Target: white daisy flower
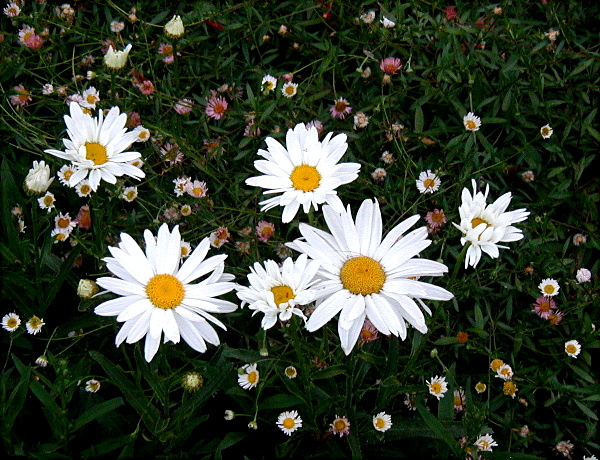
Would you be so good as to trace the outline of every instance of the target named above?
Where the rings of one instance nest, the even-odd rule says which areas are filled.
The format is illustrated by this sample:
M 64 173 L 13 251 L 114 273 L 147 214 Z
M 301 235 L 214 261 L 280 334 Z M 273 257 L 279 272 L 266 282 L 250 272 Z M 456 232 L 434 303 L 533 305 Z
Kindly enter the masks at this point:
M 418 180 L 416 180 L 416 185 L 420 193 L 432 193 L 438 190 L 441 184 L 440 178 L 429 170 L 420 173 Z
M 41 209 L 46 209 L 49 214 L 55 207 L 55 204 L 54 204 L 56 200 L 54 195 L 50 192 L 46 192 L 44 196 L 39 198 L 37 200 Z
M 139 125 L 134 128 L 132 132 L 136 134 L 137 138 L 136 138 L 135 142 L 145 142 L 149 140 L 151 136 L 151 134 L 149 130 L 141 125 Z
M 116 70 L 120 69 L 124 67 L 127 61 L 129 53 L 132 48 L 132 44 L 128 44 L 122 51 L 115 51 L 111 44 L 109 48 L 106 54 L 105 54 L 103 62 L 110 70 Z
M 460 225 L 452 224 L 464 234 L 461 240 L 461 245 L 470 244 L 466 254 L 465 263 L 465 269 L 470 265 L 476 267 L 481 257 L 483 251 L 493 258 L 499 258 L 499 248 L 507 248 L 507 246 L 502 246 L 496 243 L 517 241 L 523 238 L 522 231 L 511 224 L 526 220 L 530 213 L 524 209 L 520 209 L 513 211 L 505 212 L 511 200 L 512 196 L 510 192 L 503 195 L 492 204 L 488 205 L 486 201 L 489 191 L 489 185 L 486 185 L 485 194 L 477 191 L 476 181 L 472 179 L 473 196 L 471 196 L 468 189 L 464 188 L 462 192 L 462 203 L 459 210 L 461 220 Z
M 191 245 L 190 243 L 183 240 L 181 240 L 180 244 L 181 258 L 183 259 L 189 257 L 192 251 Z
M 293 410 L 294 411 L 288 411 L 282 412 L 279 416 L 277 421 L 277 425 L 286 435 L 291 436 L 291 434 L 302 426 L 302 420 L 297 411 Z
M 514 373 L 510 365 L 506 364 L 502 364 L 497 370 L 497 375 L 494 377 L 500 378 L 504 380 L 511 380 L 514 374 Z
M 265 75 L 262 80 L 261 82 L 261 86 L 262 90 L 267 91 L 271 91 L 275 89 L 277 85 L 277 79 L 274 77 L 270 75 Z
M 373 418 L 373 426 L 377 431 L 384 432 L 391 428 L 392 424 L 391 417 L 390 415 L 384 412 L 380 412 L 375 416 Z
M 70 179 L 75 172 L 76 172 L 78 168 L 73 164 L 69 164 L 71 165 L 63 165 L 57 173 L 57 175 L 61 184 L 66 185 L 68 186 L 69 184 Z
M 85 179 L 84 179 L 75 186 L 75 190 L 79 197 L 86 197 L 90 195 L 91 195 L 92 191 L 91 185 L 89 180 Z
M 289 82 L 285 82 L 282 87 L 281 90 L 284 97 L 290 98 L 296 95 L 297 93 L 298 84 L 296 83 Z
M 581 351 L 581 347 L 578 341 L 576 340 L 570 340 L 565 343 L 565 352 L 570 356 L 574 358 L 577 358 Z
M 15 331 L 21 324 L 21 320 L 19 316 L 15 313 L 8 313 L 2 317 L 2 328 L 9 332 Z
M 551 297 L 558 295 L 560 287 L 557 281 L 553 279 L 547 278 L 549 279 L 543 279 L 541 283 L 538 286 L 542 295 L 546 296 Z
M 322 280 L 313 286 L 317 291 L 317 306 L 306 324 L 307 329 L 312 332 L 320 328 L 340 312 L 338 330 L 344 352 L 349 354 L 357 341 L 365 319 L 369 319 L 382 334 L 399 336 L 404 340 L 407 335 L 406 320 L 421 333 L 428 331 L 420 306 L 431 315 L 430 309 L 420 299 L 449 300 L 454 295 L 443 288 L 413 279 L 419 276 L 441 276 L 448 270 L 446 266 L 438 262 L 415 257 L 431 244 L 426 226 L 402 235 L 421 218 L 416 214 L 393 228 L 382 241 L 382 218 L 377 200 L 365 200 L 358 211 L 354 222 L 350 208 L 338 214 L 331 206 L 324 206 L 323 212 L 330 234 L 301 222 L 299 229 L 304 238 L 287 244 L 291 248 L 306 254 L 322 264 L 317 275 Z
M 463 117 L 463 123 L 466 130 L 471 131 L 477 131 L 479 130 L 482 123 L 480 117 L 476 116 L 475 116 L 473 112 L 469 112 L 468 114 Z
M 96 109 L 96 103 L 100 101 L 99 94 L 95 87 L 90 87 L 82 92 L 83 100 L 79 103 L 82 107 L 92 109 Z
M 264 266 L 257 262 L 250 268 L 251 272 L 247 277 L 251 287 L 237 286 L 237 295 L 242 301 L 242 307 L 247 303 L 249 308 L 256 313 L 260 312 L 264 313 L 261 325 L 264 330 L 271 328 L 277 320 L 286 321 L 290 320 L 293 314 L 297 315 L 306 321 L 306 317 L 297 306 L 306 305 L 314 300 L 316 291 L 310 287 L 315 283 L 315 276 L 321 264 L 317 261 L 308 261 L 307 254 L 301 254 L 295 262 L 289 256 L 283 263 L 280 268 L 276 262 L 270 260 L 264 261 Z
M 101 179 L 112 184 L 116 183 L 116 178 L 125 175 L 139 179 L 145 177 L 144 172 L 127 162 L 142 156 L 139 152 L 125 151 L 137 138 L 137 133 L 132 131 L 126 132 L 125 124 L 127 120 L 126 114 L 120 114 L 119 107 L 112 107 L 106 116 L 100 111 L 98 117 L 93 117 L 83 112 L 79 104 L 72 102 L 70 106 L 70 115 L 64 115 L 69 139 L 63 139 L 65 151 L 50 149 L 45 150 L 45 152 L 72 162 L 78 170 L 70 176 L 68 184 L 73 187 L 83 180 L 89 177 L 92 190 L 96 191 Z
M 494 441 L 494 440 L 491 435 L 487 434 L 481 436 L 475 441 L 474 446 L 477 446 L 478 450 L 481 451 L 492 451 L 492 447 L 497 446 L 499 445 Z
M 128 202 L 133 202 L 138 196 L 138 190 L 136 186 L 130 186 L 124 188 L 121 195 L 121 198 Z
M 277 206 L 284 206 L 282 220 L 285 224 L 293 219 L 301 204 L 305 213 L 309 212 L 311 205 L 318 209 L 318 205 L 326 203 L 332 206 L 335 211 L 343 213 L 343 205 L 335 190 L 338 186 L 352 182 L 357 178 L 360 165 L 356 163 L 338 163 L 348 147 L 345 134 L 339 134 L 332 138 L 333 133 L 329 133 L 321 143 L 318 139 L 318 131 L 314 126 L 309 129 L 302 123 L 287 131 L 286 142 L 287 149 L 270 136 L 266 138 L 267 150 L 259 150 L 258 154 L 266 159 L 253 162 L 256 169 L 266 175 L 248 178 L 245 184 L 269 189 L 264 194 L 281 194 L 275 197 L 262 201 L 262 212 Z
M 541 136 L 545 139 L 547 139 L 551 137 L 553 133 L 553 131 L 552 127 L 548 124 L 546 124 L 546 125 L 540 128 L 540 132 Z
M 145 358 L 149 363 L 157 352 L 163 331 L 165 342 L 179 343 L 181 337 L 195 350 L 202 353 L 207 350 L 206 341 L 216 346 L 221 342 L 211 322 L 225 330 L 225 325 L 210 313 L 230 313 L 238 307 L 231 302 L 215 298 L 234 289 L 233 276 L 223 272 L 226 255 L 218 255 L 205 259 L 209 248 L 208 238 L 203 239 L 196 249 L 180 267 L 181 253 L 180 244 L 181 240 L 178 225 L 170 233 L 166 223 L 159 228 L 157 239 L 148 229 L 144 233 L 146 247 L 145 254 L 129 234 L 123 233 L 118 247 L 108 247 L 113 257 L 104 258 L 108 269 L 118 278 L 104 277 L 95 280 L 101 287 L 120 296 L 96 306 L 95 313 L 102 316 L 117 316 L 117 321 L 125 323 L 116 336 L 116 347 L 123 342 L 135 343 L 145 336 Z M 190 283 L 207 274 L 206 278 L 195 284 Z
M 439 401 L 443 397 L 448 390 L 447 381 L 446 383 L 445 377 L 437 376 L 431 379 L 431 381 L 425 381 L 429 389 L 429 393 L 436 397 Z
M 256 363 L 252 364 L 248 364 L 242 367 L 238 372 L 238 383 L 242 388 L 247 390 L 256 387 L 259 381 L 259 372 L 257 369 L 257 364 Z
M 32 335 L 35 335 L 40 332 L 42 328 L 45 324 L 44 320 L 36 316 L 32 316 L 26 323 L 26 328 L 28 333 Z

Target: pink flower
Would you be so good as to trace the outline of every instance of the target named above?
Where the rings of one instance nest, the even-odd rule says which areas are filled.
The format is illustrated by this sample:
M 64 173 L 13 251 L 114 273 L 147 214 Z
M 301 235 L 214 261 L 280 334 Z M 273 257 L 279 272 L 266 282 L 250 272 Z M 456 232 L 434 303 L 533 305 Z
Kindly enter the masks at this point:
M 10 95 L 10 101 L 12 105 L 22 107 L 27 106 L 32 99 L 30 93 L 26 90 L 22 84 L 20 84 L 12 88 L 17 94 Z
M 555 301 L 551 297 L 545 296 L 541 296 L 536 299 L 536 303 L 534 305 L 533 303 L 534 309 L 531 311 L 534 312 L 544 319 L 549 319 L 550 315 L 553 314 L 557 307 Z
M 324 129 L 324 127 L 321 121 L 319 120 L 314 120 L 312 121 L 307 123 L 306 125 L 306 129 L 308 130 L 312 127 L 316 128 L 319 135 L 321 135 Z
M 183 161 L 184 156 L 180 149 L 178 145 L 176 144 L 165 143 L 160 149 L 160 153 L 162 154 L 164 161 L 167 161 L 171 165 L 178 163 Z
M 379 337 L 379 331 L 375 327 L 369 319 L 365 319 L 361 330 L 359 336 L 360 340 L 364 342 L 369 342 L 377 340 Z
M 274 235 L 275 229 L 275 225 L 266 221 L 259 221 L 256 227 L 256 234 L 259 240 L 266 243 Z
M 331 116 L 334 118 L 344 119 L 346 115 L 350 114 L 352 111 L 352 107 L 350 107 L 348 101 L 343 98 L 340 98 L 334 101 L 334 105 L 330 107 Z
M 457 11 L 455 6 L 448 6 L 444 11 L 447 20 L 457 19 Z
M 287 74 L 282 75 L 282 78 L 287 82 L 291 82 L 293 78 L 293 74 L 289 73 L 285 73 Z
M 19 35 L 19 42 L 24 45 L 31 49 L 38 49 L 43 45 L 43 40 L 40 36 L 35 34 L 35 29 L 32 27 L 27 25 L 23 25 L 23 28 L 19 30 L 18 37 Z
M 185 98 L 187 99 L 182 99 L 179 101 L 174 105 L 174 109 L 178 114 L 183 115 L 187 115 L 192 110 L 193 102 L 189 99 Z
M 433 229 L 441 226 L 447 222 L 447 219 L 443 210 L 434 209 L 433 211 L 430 211 L 426 214 L 425 219 L 429 227 Z
M 106 54 L 111 46 L 112 46 L 113 50 L 116 49 L 118 49 L 117 46 L 113 40 L 107 39 L 109 40 L 105 40 L 102 44 L 103 46 L 101 49 L 102 53 L 105 54 Z
M 173 63 L 174 61 L 174 50 L 172 44 L 162 43 L 159 46 L 158 50 L 158 54 L 163 56 L 163 61 L 166 63 Z
M 228 107 L 228 103 L 223 97 L 219 96 L 213 96 L 208 99 L 207 104 L 205 111 L 208 116 L 216 120 L 223 118 L 226 111 Z
M 387 74 L 395 74 L 402 68 L 402 64 L 400 58 L 391 57 L 387 57 L 381 61 L 380 65 L 380 69 Z
M 92 222 L 90 208 L 88 205 L 83 205 L 80 209 L 76 218 L 75 221 L 81 229 L 88 229 L 92 227 Z
M 191 180 L 185 187 L 185 192 L 191 196 L 195 198 L 202 198 L 206 196 L 208 189 L 206 183 L 203 181 L 195 180 L 192 182 Z
M 337 416 L 331 425 L 331 430 L 334 435 L 337 434 L 341 437 L 346 436 L 350 434 L 350 422 L 345 416 L 341 417 Z
M 555 312 L 550 313 L 547 319 L 548 319 L 550 323 L 554 325 L 558 325 L 562 320 L 564 316 L 564 313 L 558 310 L 553 311 Z
M 128 115 L 128 120 L 126 126 L 129 128 L 134 128 L 139 125 L 141 124 L 141 117 L 139 113 L 137 112 L 130 112 Z
M 155 91 L 155 87 L 151 80 L 144 79 L 139 82 L 133 84 L 145 95 L 150 95 L 154 93 Z

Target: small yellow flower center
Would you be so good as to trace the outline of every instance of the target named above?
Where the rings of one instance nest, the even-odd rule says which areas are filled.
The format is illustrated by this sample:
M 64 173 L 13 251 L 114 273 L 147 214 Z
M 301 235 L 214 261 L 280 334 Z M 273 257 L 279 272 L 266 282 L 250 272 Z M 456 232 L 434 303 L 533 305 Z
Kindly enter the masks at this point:
M 249 373 L 247 377 L 249 383 L 254 384 L 258 381 L 258 375 L 256 371 L 253 371 Z
M 382 418 L 377 418 L 375 423 L 376 427 L 381 429 L 384 428 L 385 428 L 386 424 L 384 419 Z
M 544 287 L 543 289 L 546 294 L 550 295 L 554 293 L 555 291 L 555 287 L 552 285 L 549 284 L 545 286 Z
M 27 101 L 29 98 L 29 93 L 25 91 L 19 93 L 18 97 L 20 101 Z
M 507 366 L 500 371 L 500 374 L 507 376 L 511 375 L 511 371 Z
M 315 190 L 320 185 L 321 175 L 316 168 L 316 167 L 303 164 L 294 168 L 290 176 L 294 188 L 306 192 Z
M 286 94 L 292 96 L 295 94 L 296 90 L 296 88 L 292 85 L 287 85 L 284 90 Z
M 74 173 L 74 171 L 70 170 L 68 170 L 64 172 L 64 179 L 68 181 L 70 178 Z
M 12 318 L 12 317 L 7 320 L 7 327 L 12 328 L 16 327 L 18 324 L 18 322 L 16 318 Z
M 480 440 L 479 443 L 480 450 L 484 451 L 488 449 L 490 446 L 488 442 L 484 440 Z
M 515 394 L 517 390 L 517 388 L 515 384 L 511 381 L 507 381 L 503 386 L 503 391 L 505 395 L 509 395 L 511 396 Z
M 138 135 L 138 138 L 141 139 L 146 139 L 148 136 L 148 132 L 146 131 L 140 131 Z
M 442 222 L 443 222 L 445 215 L 444 213 L 440 212 L 436 213 L 433 213 L 431 216 L 431 220 L 437 223 Z
M 499 371 L 498 370 L 504 363 L 502 360 L 498 359 L 494 359 L 491 363 L 490 365 L 491 369 L 495 372 Z
M 294 377 L 298 374 L 297 373 L 296 369 L 292 367 L 289 367 L 285 369 L 285 372 L 286 376 L 290 377 Z
M 192 190 L 192 194 L 195 195 L 201 195 L 203 193 L 203 189 L 199 187 L 194 187 Z
M 334 422 L 334 426 L 337 432 L 338 431 L 344 431 L 346 428 L 346 423 L 344 420 L 340 419 L 339 419 Z
M 151 278 L 146 286 L 146 292 L 150 301 L 151 301 L 154 306 L 164 309 L 171 309 L 179 306 L 185 295 L 185 290 L 183 284 L 175 276 L 167 274 L 160 274 Z
M 467 120 L 466 123 L 467 129 L 472 130 L 476 128 L 476 123 L 472 120 Z
M 23 41 L 26 42 L 35 34 L 32 32 L 26 32 L 23 36 Z
M 372 258 L 365 256 L 360 256 L 350 259 L 345 262 L 340 271 L 340 279 L 344 288 L 354 294 L 367 295 L 380 292 L 386 280 L 386 274 L 381 264 Z
M 38 317 L 34 316 L 28 322 L 30 327 L 34 329 L 39 329 L 37 328 L 41 327 L 42 322 L 41 321 Z
M 265 89 L 269 90 L 273 90 L 274 88 L 274 83 L 271 81 L 266 81 L 265 84 Z
M 289 286 L 282 285 L 271 288 L 271 292 L 272 292 L 274 296 L 275 303 L 278 307 L 281 304 L 289 302 L 289 300 L 296 298 L 293 291 Z
M 100 386 L 99 382 L 93 382 L 89 383 L 89 388 L 94 392 L 98 391 L 100 387 Z
M 127 198 L 129 201 L 133 201 L 136 197 L 136 192 L 132 190 L 131 190 L 126 193 Z
M 295 423 L 296 424 L 294 419 L 289 417 L 285 419 L 282 424 L 284 428 L 289 429 L 291 429 L 295 427 Z
M 93 161 L 97 165 L 105 164 L 108 160 L 106 148 L 102 145 L 98 143 L 93 143 L 85 142 L 86 152 L 86 159 Z
M 89 104 L 95 104 L 97 100 L 96 96 L 91 94 L 89 95 L 88 95 L 86 99 Z
M 461 406 L 462 404 L 462 399 L 459 395 L 455 395 L 454 398 L 454 406 Z
M 80 193 L 84 195 L 86 195 L 90 193 L 91 191 L 91 186 L 86 184 L 85 184 L 80 187 Z
M 335 104 L 335 110 L 338 112 L 343 112 L 345 111 L 347 107 L 347 103 L 344 101 L 337 101 Z
M 429 178 L 423 181 L 423 183 L 424 187 L 427 189 L 432 188 L 435 186 L 435 182 L 434 179 Z
M 577 347 L 574 345 L 573 344 L 569 344 L 566 348 L 567 353 L 573 354 L 574 353 L 577 351 Z
M 183 257 L 187 257 L 185 256 L 189 255 L 189 251 L 187 247 L 183 246 L 181 248 L 181 256 Z
M 61 241 L 67 238 L 67 235 L 66 235 L 62 233 L 57 233 L 55 236 L 55 240 L 57 241 Z
M 547 301 L 541 301 L 539 305 L 539 310 L 543 312 L 546 312 L 550 310 L 550 303 Z
M 49 206 L 53 204 L 54 202 L 54 198 L 50 195 L 46 195 L 43 199 L 43 201 L 44 205 Z
M 59 218 L 56 225 L 60 228 L 68 228 L 70 225 L 71 220 L 68 218 Z
M 226 110 L 225 106 L 221 103 L 217 103 L 213 108 L 214 112 L 217 114 L 223 114 Z
M 472 228 L 476 228 L 479 225 L 483 223 L 485 223 L 487 227 L 488 227 L 492 226 L 485 220 L 478 217 L 477 217 L 473 219 L 472 220 L 471 222 Z
M 433 393 L 438 394 L 442 392 L 442 385 L 438 382 L 434 382 L 430 384 L 430 388 Z

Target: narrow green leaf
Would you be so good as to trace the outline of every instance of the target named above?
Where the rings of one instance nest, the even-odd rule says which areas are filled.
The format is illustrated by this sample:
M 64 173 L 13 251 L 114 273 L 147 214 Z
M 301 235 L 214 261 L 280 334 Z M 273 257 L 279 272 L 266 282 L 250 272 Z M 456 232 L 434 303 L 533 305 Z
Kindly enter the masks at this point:
M 576 404 L 581 410 L 583 412 L 590 418 L 594 420 L 598 421 L 598 417 L 595 412 L 594 413 L 591 409 L 581 402 L 577 400 L 573 400 Z
M 424 128 L 424 116 L 423 111 L 421 106 L 417 106 L 415 109 L 415 132 L 418 133 L 422 133 Z
M 116 409 L 125 403 L 121 397 L 117 397 L 99 404 L 89 409 L 81 415 L 76 419 L 73 425 L 73 431 L 76 431 L 86 424 Z

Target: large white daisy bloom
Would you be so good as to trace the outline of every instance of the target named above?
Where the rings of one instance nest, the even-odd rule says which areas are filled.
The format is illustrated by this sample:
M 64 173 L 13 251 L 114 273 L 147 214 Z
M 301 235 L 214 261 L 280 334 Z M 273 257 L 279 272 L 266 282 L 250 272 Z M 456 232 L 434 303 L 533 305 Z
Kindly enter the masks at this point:
M 266 175 L 248 178 L 245 184 L 269 189 L 264 194 L 282 194 L 261 202 L 262 211 L 278 206 L 284 206 L 282 220 L 285 224 L 293 219 L 301 204 L 305 213 L 309 212 L 311 205 L 318 209 L 318 205 L 325 203 L 330 205 L 338 212 L 343 212 L 343 205 L 335 190 L 338 186 L 352 182 L 357 178 L 360 164 L 356 163 L 338 163 L 348 147 L 345 134 L 339 134 L 332 138 L 333 133 L 328 133 L 321 143 L 318 138 L 318 131 L 314 126 L 308 129 L 301 123 L 288 131 L 286 137 L 286 148 L 270 136 L 266 138 L 267 150 L 259 150 L 258 154 L 266 159 L 254 161 L 255 168 Z
M 145 177 L 144 171 L 128 163 L 142 156 L 139 152 L 125 151 L 131 144 L 137 140 L 137 133 L 133 131 L 127 132 L 125 125 L 127 118 L 126 114 L 121 114 L 118 107 L 112 107 L 106 116 L 100 110 L 97 118 L 83 112 L 80 106 L 75 102 L 70 103 L 70 115 L 64 116 L 69 139 L 63 139 L 65 151 L 50 149 L 44 151 L 69 161 L 77 168 L 68 181 L 69 187 L 74 187 L 89 176 L 90 185 L 95 192 L 101 179 L 112 184 L 116 183 L 116 177 L 126 175 L 139 179 Z
M 157 238 L 147 229 L 144 234 L 146 248 L 144 253 L 131 236 L 122 232 L 119 247 L 108 247 L 113 257 L 104 258 L 108 268 L 116 277 L 102 277 L 96 280 L 101 287 L 122 297 L 106 301 L 95 308 L 95 313 L 102 316 L 117 316 L 117 321 L 125 323 L 116 336 L 116 347 L 123 342 L 135 343 L 145 336 L 145 360 L 150 362 L 158 350 L 161 337 L 164 331 L 164 342 L 178 343 L 182 337 L 195 351 L 203 352 L 207 349 L 206 342 L 219 345 L 219 337 L 209 321 L 224 329 L 224 325 L 210 313 L 229 313 L 238 308 L 234 303 L 215 298 L 234 289 L 233 275 L 224 273 L 224 261 L 227 255 L 218 255 L 205 259 L 210 246 L 208 238 L 203 239 L 197 247 L 181 266 L 180 233 L 177 225 L 171 233 L 165 223 L 159 229 Z M 195 284 L 189 283 L 208 274 L 206 278 Z
M 289 256 L 280 268 L 273 260 L 264 261 L 264 266 L 257 262 L 250 268 L 251 272 L 248 276 L 249 287 L 237 286 L 237 295 L 242 301 L 242 307 L 247 303 L 249 308 L 256 313 L 260 312 L 264 313 L 261 326 L 266 330 L 273 326 L 277 320 L 288 321 L 294 314 L 306 320 L 305 314 L 296 306 L 306 305 L 314 300 L 315 290 L 310 288 L 315 281 L 315 276 L 320 265 L 318 261 L 308 261 L 307 254 L 301 254 L 295 262 Z
M 359 209 L 354 222 L 350 208 L 338 214 L 329 205 L 323 208 L 324 217 L 331 234 L 302 223 L 299 229 L 304 238 L 295 240 L 287 245 L 321 263 L 318 275 L 323 280 L 314 286 L 317 291 L 317 306 L 306 324 L 308 331 L 315 331 L 324 325 L 339 312 L 338 330 L 344 352 L 349 355 L 357 340 L 366 317 L 381 333 L 399 336 L 404 340 L 407 335 L 406 321 L 422 333 L 428 331 L 420 306 L 431 315 L 431 311 L 420 299 L 449 300 L 454 295 L 441 287 L 413 279 L 420 276 L 442 276 L 449 268 L 438 262 L 415 257 L 431 244 L 426 227 L 419 228 L 405 235 L 403 234 L 421 218 L 417 215 L 412 216 L 392 229 L 382 241 L 382 218 L 377 200 L 365 200 Z
M 492 204 L 488 205 L 486 201 L 489 191 L 489 183 L 486 187 L 485 193 L 478 192 L 475 179 L 472 180 L 473 196 L 465 187 L 462 192 L 462 203 L 459 208 L 460 220 L 460 225 L 453 223 L 463 234 L 460 244 L 470 243 L 465 260 L 465 269 L 470 265 L 474 267 L 478 264 L 483 251 L 493 258 L 499 258 L 499 248 L 509 248 L 496 243 L 517 241 L 523 238 L 522 231 L 511 224 L 526 220 L 530 213 L 524 209 L 520 209 L 513 211 L 505 212 L 511 200 L 512 196 L 510 192 L 505 193 Z

